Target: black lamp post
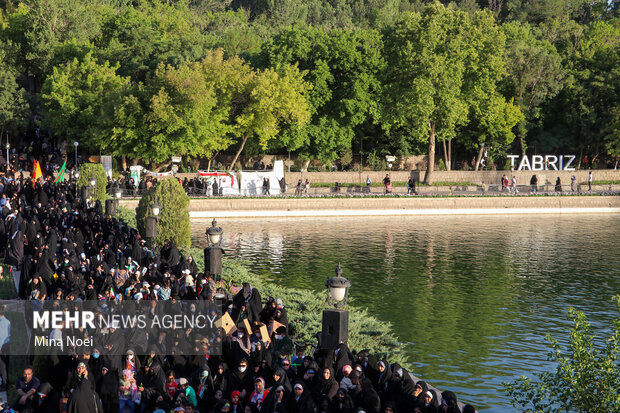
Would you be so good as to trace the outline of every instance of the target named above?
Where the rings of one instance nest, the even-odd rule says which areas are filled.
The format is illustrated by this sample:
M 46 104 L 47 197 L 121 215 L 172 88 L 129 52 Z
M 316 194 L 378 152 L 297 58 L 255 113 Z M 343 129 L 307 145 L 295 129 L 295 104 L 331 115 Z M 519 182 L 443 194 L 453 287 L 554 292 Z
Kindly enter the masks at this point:
M 75 188 L 76 194 L 76 199 L 78 195 L 78 181 L 80 174 L 78 169 L 76 165 L 72 173 L 74 181 Z
M 152 239 L 153 247 L 154 247 L 157 236 L 157 231 L 158 217 L 161 211 L 161 205 L 157 203 L 157 198 L 155 195 L 154 201 L 149 207 L 151 215 L 145 218 L 146 237 Z
M 94 205 L 95 201 L 95 189 L 97 181 L 94 175 L 91 175 L 90 180 L 89 178 L 90 192 L 90 196 L 92 205 Z
M 113 210 L 117 220 L 118 220 L 119 212 L 119 203 L 122 196 L 122 192 L 120 188 L 117 187 L 113 192 L 113 200 L 106 200 L 106 209 L 108 204 L 108 202 L 113 203 L 114 207 Z
M 335 270 L 336 276 L 329 278 L 325 284 L 329 291 L 329 295 L 328 302 L 333 303 L 335 308 L 331 309 L 327 309 L 323 311 L 321 343 L 321 348 L 328 349 L 336 349 L 340 343 L 348 341 L 348 321 L 349 315 L 348 311 L 340 308 L 346 305 L 348 298 L 348 290 L 351 285 L 350 281 L 342 276 L 342 268 L 339 262 Z
M 8 176 L 9 169 L 10 163 L 10 154 L 9 152 L 10 148 L 10 144 L 8 140 L 8 131 L 7 134 L 6 150 L 7 156 L 6 155 L 7 168 L 6 166 L 7 174 L 7 178 Z
M 217 226 L 217 223 L 214 217 L 211 227 L 207 228 L 206 233 L 207 242 L 208 246 L 204 249 L 205 273 L 211 274 L 216 280 L 222 275 L 222 260 L 223 250 L 221 246 L 223 230 Z

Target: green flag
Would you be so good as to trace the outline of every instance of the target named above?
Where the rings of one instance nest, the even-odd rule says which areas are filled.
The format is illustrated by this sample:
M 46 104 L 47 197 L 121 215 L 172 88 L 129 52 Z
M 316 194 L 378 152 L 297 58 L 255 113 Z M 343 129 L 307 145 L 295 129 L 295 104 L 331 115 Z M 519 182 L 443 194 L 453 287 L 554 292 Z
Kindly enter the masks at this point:
M 62 182 L 64 181 L 66 164 L 66 160 L 65 160 L 54 182 L 55 183 Z

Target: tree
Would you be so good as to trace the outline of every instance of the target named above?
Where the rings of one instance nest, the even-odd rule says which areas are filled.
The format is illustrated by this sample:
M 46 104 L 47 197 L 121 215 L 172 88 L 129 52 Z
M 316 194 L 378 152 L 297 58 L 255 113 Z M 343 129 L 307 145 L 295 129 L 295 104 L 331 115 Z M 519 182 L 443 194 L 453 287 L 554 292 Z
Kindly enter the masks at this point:
M 497 84 L 505 72 L 503 60 L 504 37 L 495 24 L 494 19 L 488 11 L 478 12 L 471 18 L 466 12 L 450 10 L 437 2 L 425 8 L 421 15 L 408 15 L 392 29 L 386 31 L 385 38 L 387 63 L 385 76 L 384 115 L 388 132 L 401 129 L 411 130 L 412 139 L 428 142 L 428 165 L 425 178 L 427 184 L 432 183 L 435 160 L 436 139 L 451 141 L 459 128 L 475 120 L 478 129 L 505 136 L 508 140 L 515 137 L 510 130 L 519 117 L 518 109 L 514 110 L 511 103 L 500 98 L 497 89 Z M 500 105 L 490 117 L 485 109 Z M 508 125 L 501 113 L 512 113 Z M 448 155 L 448 164 L 452 161 Z
M 233 131 L 233 135 L 239 139 L 240 145 L 229 167 L 231 171 L 249 138 L 255 139 L 257 144 L 264 149 L 270 140 L 274 139 L 280 131 L 282 125 L 290 124 L 297 127 L 302 126 L 309 120 L 310 112 L 304 94 L 310 89 L 310 85 L 304 81 L 302 75 L 296 66 L 285 65 L 274 69 L 259 70 L 251 74 L 234 93 L 230 108 L 231 124 Z
M 125 8 L 102 24 L 102 34 L 95 44 L 100 51 L 101 58 L 120 65 L 119 72 L 120 76 L 129 76 L 135 82 L 145 81 L 148 75 L 153 73 L 162 63 L 176 67 L 187 61 L 197 61 L 205 57 L 205 37 L 200 31 L 195 18 L 186 1 L 176 2 L 148 1 L 141 1 L 135 6 Z
M 180 184 L 175 178 L 160 180 L 159 182 L 142 196 L 136 209 L 136 218 L 139 232 L 145 237 L 145 218 L 150 215 L 150 206 L 157 196 L 157 201 L 161 206 L 161 211 L 158 218 L 156 245 L 161 246 L 167 240 L 173 241 L 178 247 L 190 247 L 189 198 Z
M 6 55 L 3 49 L 0 47 L 0 140 L 5 135 L 5 131 L 9 131 L 15 133 L 26 126 L 29 118 L 30 110 L 27 92 L 22 88 L 20 88 L 17 82 L 17 72 L 10 67 L 4 64 Z
M 317 158 L 327 162 L 337 159 L 341 153 L 351 149 L 353 141 L 361 125 L 377 123 L 379 107 L 378 102 L 381 89 L 381 84 L 378 76 L 385 63 L 381 55 L 381 42 L 378 32 L 370 30 L 347 31 L 343 30 L 301 29 L 297 28 L 282 30 L 263 46 L 260 58 L 260 64 L 265 67 L 275 66 L 281 64 L 297 64 L 302 71 L 307 73 L 305 77 L 312 87 L 307 96 L 311 114 L 309 123 L 303 128 L 286 128 L 279 141 L 286 150 L 298 151 L 303 158 Z
M 108 181 L 106 171 L 101 163 L 84 163 L 79 168 L 80 175 L 77 182 L 78 188 L 86 187 L 92 189 L 90 182 L 94 176 L 96 183 L 94 188 L 94 192 L 90 192 L 95 201 L 100 201 L 103 205 L 107 198 L 106 189 Z
M 100 22 L 105 14 L 110 13 L 111 9 L 105 6 L 69 0 L 31 0 L 27 2 L 20 2 L 18 6 L 8 17 L 9 24 L 5 34 L 9 38 L 19 47 L 16 60 L 20 62 L 22 66 L 21 70 L 30 71 L 41 84 L 46 75 L 51 73 L 51 64 L 57 47 L 66 41 L 73 40 L 80 42 L 89 42 L 100 34 Z
M 547 339 L 551 348 L 548 359 L 556 364 L 555 370 L 535 374 L 535 379 L 522 377 L 511 383 L 504 383 L 505 388 L 511 399 L 513 406 L 525 412 L 575 411 L 580 412 L 620 412 L 620 365 L 619 361 L 620 319 L 616 320 L 611 328 L 611 335 L 604 343 L 591 332 L 591 327 L 584 314 L 571 308 L 568 313 L 573 324 L 568 345 L 566 349 L 548 335 Z M 620 295 L 613 298 L 620 308 Z
M 523 157 L 527 147 L 525 139 L 528 131 L 542 121 L 540 107 L 542 103 L 551 98 L 561 89 L 564 72 L 561 63 L 561 59 L 554 46 L 547 40 L 542 39 L 541 30 L 531 27 L 528 23 L 512 22 L 503 24 L 502 29 L 506 36 L 506 57 L 508 76 L 504 79 L 503 86 L 506 97 L 514 97 L 515 103 L 521 110 L 526 117 L 516 127 Z
M 110 138 L 101 141 L 101 148 L 116 155 L 123 155 L 133 158 L 150 159 L 155 162 L 161 162 L 173 156 L 181 155 L 194 156 L 211 156 L 213 152 L 227 148 L 233 142 L 228 134 L 232 130 L 226 123 L 228 119 L 228 113 L 219 100 L 216 85 L 205 76 L 205 62 L 183 63 L 179 68 L 161 64 L 152 77 L 147 80 L 145 84 L 138 84 L 114 110 L 114 124 Z
M 561 55 L 565 56 L 563 61 L 567 74 L 567 78 L 558 94 L 542 108 L 545 118 L 542 130 L 534 143 L 539 147 L 555 149 L 559 148 L 575 151 L 581 160 L 584 154 L 588 154 L 594 163 L 602 154 L 614 158 L 618 153 L 613 149 L 619 147 L 618 118 L 620 87 L 620 51 L 617 46 L 620 39 L 620 27 L 612 22 L 595 22 L 587 26 L 571 25 L 568 30 L 558 33 L 556 41 Z
M 117 66 L 112 67 L 106 62 L 102 64 L 97 63 L 90 52 L 81 60 L 75 59 L 70 63 L 54 68 L 52 75 L 48 77 L 43 85 L 40 96 L 42 102 L 43 116 L 42 123 L 64 137 L 69 141 L 77 141 L 93 149 L 98 148 L 109 137 L 111 117 L 110 112 L 116 107 L 123 92 L 129 85 L 129 78 L 123 78 L 116 74 Z

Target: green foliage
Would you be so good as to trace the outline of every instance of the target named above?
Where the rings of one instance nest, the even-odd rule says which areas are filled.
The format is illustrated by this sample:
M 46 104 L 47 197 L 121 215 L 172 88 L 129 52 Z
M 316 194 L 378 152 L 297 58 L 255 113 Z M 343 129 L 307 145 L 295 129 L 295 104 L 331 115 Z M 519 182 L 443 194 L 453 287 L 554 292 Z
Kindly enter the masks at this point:
M 515 407 L 525 412 L 575 411 L 580 412 L 620 412 L 620 365 L 619 361 L 620 319 L 616 320 L 611 327 L 611 336 L 602 344 L 592 332 L 584 314 L 571 308 L 568 313 L 573 324 L 568 345 L 566 348 L 550 337 L 548 341 L 551 348 L 549 358 L 556 366 L 554 371 L 535 374 L 535 379 L 522 377 L 511 383 L 504 383 L 507 392 L 510 396 Z M 620 295 L 613 298 L 620 308 Z
M 408 130 L 411 139 L 429 143 L 429 165 L 425 181 L 430 184 L 434 162 L 435 140 L 456 138 L 458 129 L 466 126 L 476 132 L 463 136 L 469 140 L 465 145 L 475 146 L 483 142 L 495 141 L 510 142 L 514 137 L 511 129 L 520 120 L 521 114 L 519 109 L 498 94 L 497 85 L 505 72 L 503 57 L 504 37 L 489 12 L 477 12 L 473 15 L 447 8 L 437 2 L 425 8 L 422 14 L 408 15 L 385 33 L 387 68 L 385 75 L 386 89 L 383 113 L 388 131 Z
M 107 176 L 104 168 L 101 163 L 84 163 L 79 168 L 80 175 L 77 182 L 79 189 L 83 186 L 90 188 L 90 183 L 91 177 L 95 177 L 96 181 L 94 189 L 94 193 L 91 194 L 95 200 L 99 200 L 104 205 L 107 198 L 106 190 L 107 182 Z
M 30 0 L 26 2 L 19 2 L 18 6 L 8 17 L 8 26 L 6 30 L 6 36 L 14 42 L 17 48 L 15 58 L 21 67 L 33 73 L 36 77 L 41 79 L 52 71 L 51 65 L 58 47 L 66 41 L 73 40 L 80 42 L 87 42 L 98 36 L 100 32 L 100 19 L 110 10 L 103 6 L 68 0 Z
M 9 67 L 7 67 L 3 64 L 5 55 L 0 48 L 0 137 L 4 136 L 4 131 L 9 130 L 14 134 L 21 130 L 27 125 L 30 113 L 30 107 L 28 101 L 29 98 L 27 93 L 24 89 L 20 88 L 17 82 L 17 73 Z
M 127 226 L 133 228 L 137 228 L 136 212 L 133 210 L 123 207 L 119 207 L 119 220 Z
M 43 85 L 40 96 L 43 108 L 43 125 L 62 135 L 69 141 L 77 141 L 93 149 L 104 146 L 107 141 L 110 128 L 112 110 L 116 107 L 122 93 L 129 85 L 129 79 L 120 77 L 116 73 L 118 66 L 112 67 L 106 62 L 102 65 L 96 62 L 91 53 L 87 53 L 82 60 L 75 59 L 71 62 L 54 68 L 53 74 L 48 77 Z
M 384 63 L 381 54 L 381 39 L 376 31 L 357 30 L 353 31 L 333 30 L 327 31 L 315 28 L 294 28 L 284 30 L 278 33 L 264 45 L 260 57 L 261 65 L 268 67 L 283 64 L 296 64 L 303 71 L 307 71 L 306 80 L 312 84 L 312 88 L 307 95 L 311 113 L 311 120 L 304 128 L 290 128 L 285 130 L 280 141 L 283 147 L 289 150 L 297 151 L 305 158 L 317 158 L 326 163 L 336 160 L 339 154 L 350 148 L 358 127 L 365 123 L 372 123 L 378 116 L 378 99 L 381 87 L 378 75 Z
M 182 187 L 176 179 L 172 178 L 159 181 L 148 191 L 142 196 L 136 209 L 136 214 L 137 228 L 144 238 L 145 234 L 145 218 L 150 215 L 150 206 L 157 196 L 157 202 L 161 205 L 161 209 L 158 219 L 156 245 L 161 246 L 166 240 L 170 240 L 180 247 L 186 247 L 190 245 L 189 199 Z
M 101 35 L 96 44 L 103 59 L 120 65 L 119 74 L 123 76 L 130 76 L 132 80 L 136 82 L 143 81 L 163 63 L 177 67 L 188 61 L 198 61 L 205 56 L 205 39 L 195 21 L 195 17 L 186 2 L 141 1 L 135 6 L 126 8 L 102 22 Z

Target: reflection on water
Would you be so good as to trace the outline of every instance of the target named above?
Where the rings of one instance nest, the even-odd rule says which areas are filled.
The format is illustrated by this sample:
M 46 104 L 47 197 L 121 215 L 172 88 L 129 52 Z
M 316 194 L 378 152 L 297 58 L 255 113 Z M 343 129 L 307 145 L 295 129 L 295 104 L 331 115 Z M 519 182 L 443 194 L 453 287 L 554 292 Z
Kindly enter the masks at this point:
M 620 249 L 617 243 L 620 215 L 543 215 L 494 217 L 486 216 L 362 218 L 357 217 L 238 220 L 223 219 L 217 222 L 224 230 L 224 247 L 234 256 L 250 261 L 254 271 L 288 286 L 322 290 L 326 279 L 333 275 L 334 266 L 340 261 L 346 277 L 352 280 L 351 295 L 356 306 L 366 307 L 381 320 L 390 321 L 401 341 L 405 343 L 415 373 L 439 388 L 453 390 L 465 401 L 487 411 L 511 411 L 500 383 L 548 367 L 545 337 L 548 333 L 565 342 L 569 325 L 565 312 L 572 306 L 586 313 L 595 326 L 607 325 L 618 313 L 610 298 L 620 290 Z M 192 222 L 193 243 L 204 243 L 204 230 L 209 221 Z

